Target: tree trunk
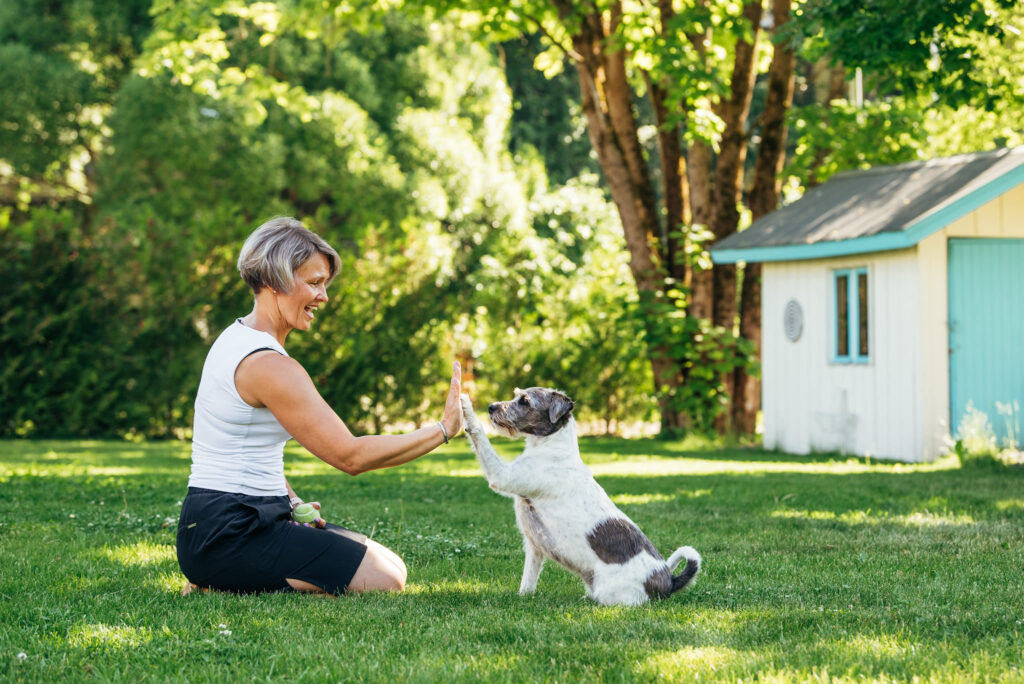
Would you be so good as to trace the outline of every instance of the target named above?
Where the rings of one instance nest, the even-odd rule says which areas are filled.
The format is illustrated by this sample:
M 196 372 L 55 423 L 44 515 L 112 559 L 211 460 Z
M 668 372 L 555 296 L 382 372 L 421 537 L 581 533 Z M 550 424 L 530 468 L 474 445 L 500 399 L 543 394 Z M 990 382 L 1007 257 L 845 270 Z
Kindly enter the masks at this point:
M 743 169 L 747 145 L 746 125 L 756 73 L 754 61 L 763 8 L 762 0 L 754 0 L 743 5 L 743 16 L 748 23 L 752 35 L 750 41 L 742 40 L 737 41 L 730 85 L 731 91 L 730 98 L 720 104 L 719 113 L 725 125 L 716 164 L 712 202 L 711 230 L 716 241 L 736 232 L 739 222 L 739 204 L 741 198 Z M 737 312 L 737 294 L 736 267 L 732 264 L 716 264 L 713 268 L 713 323 L 731 330 L 735 327 Z M 726 410 L 716 421 L 716 428 L 723 432 L 732 430 L 732 410 Z M 724 390 L 730 398 L 734 395 L 734 375 L 730 372 L 723 377 Z
M 678 234 L 686 221 L 685 210 L 686 198 L 685 175 L 686 166 L 682 153 L 679 127 L 666 124 L 668 113 L 665 101 L 665 88 L 647 78 L 648 90 L 655 115 L 658 134 L 659 149 L 664 187 L 665 223 L 661 237 L 662 260 L 667 274 L 681 282 L 685 282 L 686 275 L 684 246 Z
M 703 141 L 695 141 L 690 147 L 687 157 L 687 169 L 691 200 L 692 224 L 710 229 L 711 215 L 711 189 L 712 147 Z M 687 314 L 704 319 L 711 319 L 714 311 L 714 287 L 712 269 L 692 269 L 687 282 L 691 296 L 691 303 Z
M 768 89 L 761 127 L 761 141 L 755 164 L 754 181 L 748 201 L 754 221 L 777 208 L 781 189 L 781 173 L 784 162 L 787 131 L 785 119 L 792 102 L 794 81 L 793 77 L 795 55 L 785 42 L 775 43 L 768 78 Z M 750 263 L 745 265 L 740 308 L 740 336 L 754 342 L 757 359 L 761 358 L 761 264 Z M 747 373 L 745 368 L 738 368 L 735 373 L 732 409 L 734 430 L 752 435 L 756 428 L 756 418 L 760 405 L 761 383 L 759 377 Z M 772 0 L 772 10 L 776 35 L 789 18 L 792 0 Z
M 710 230 L 712 213 L 712 177 L 713 151 L 711 145 L 698 139 L 691 144 L 687 153 L 687 178 L 689 189 L 692 225 Z M 688 266 L 685 282 L 690 292 L 690 304 L 687 314 L 702 319 L 711 319 L 714 311 L 714 284 L 712 269 L 692 268 Z M 710 37 L 709 28 L 702 33 L 688 33 L 687 38 L 706 63 L 706 50 Z M 705 7 L 708 0 L 697 0 L 695 4 Z
M 631 272 L 640 291 L 656 291 L 660 286 L 655 255 L 652 246 L 660 232 L 653 190 L 642 155 L 632 108 L 632 91 L 625 78 L 624 53 L 606 55 L 607 39 L 601 14 L 595 10 L 580 22 L 578 33 L 572 36 L 573 46 L 580 57 L 576 64 L 581 90 L 581 101 L 590 139 L 603 171 L 622 222 Z M 572 3 L 556 2 L 560 14 L 566 18 L 573 10 Z
M 761 0 L 754 0 L 744 5 L 743 14 L 749 25 L 752 36 L 750 41 L 741 40 L 737 42 L 730 86 L 730 98 L 719 105 L 719 113 L 725 125 L 715 168 L 712 203 L 711 230 L 716 241 L 736 232 L 739 221 L 739 203 L 741 198 L 743 169 L 747 146 L 746 124 L 756 73 L 754 62 L 757 41 L 763 8 Z M 731 265 L 715 265 L 714 270 L 714 310 L 712 319 L 714 323 L 731 329 L 734 325 L 736 314 L 736 287 L 735 268 Z
M 667 84 L 654 82 L 645 74 L 657 126 L 665 206 L 665 224 L 663 228 L 661 250 L 667 274 L 682 283 L 686 282 L 687 272 L 683 239 L 678 235 L 689 220 L 688 211 L 688 191 L 686 177 L 686 164 L 682 148 L 680 126 L 668 124 L 669 110 L 666 100 Z M 675 15 L 672 0 L 658 0 L 661 31 L 664 35 L 669 31 L 668 24 Z
M 578 56 L 575 63 L 580 82 L 582 109 L 587 122 L 588 134 L 603 171 L 621 220 L 629 259 L 630 270 L 641 296 L 658 292 L 664 284 L 657 248 L 662 231 L 658 215 L 656 198 L 640 144 L 632 98 L 633 92 L 627 78 L 624 51 L 620 49 L 612 52 L 609 39 L 621 18 L 621 4 L 613 1 L 607 22 L 602 12 L 591 5 L 589 13 L 579 19 L 579 7 L 567 0 L 556 0 L 554 4 L 564 22 L 575 12 L 574 20 L 566 22 L 578 28 L 571 37 L 574 50 Z M 650 361 L 659 397 L 662 429 L 667 431 L 688 426 L 687 416 L 671 407 L 670 397 L 673 388 L 680 386 L 685 380 L 683 372 L 666 350 L 655 345 L 650 348 Z M 645 316 L 647 331 L 652 339 L 651 316 Z

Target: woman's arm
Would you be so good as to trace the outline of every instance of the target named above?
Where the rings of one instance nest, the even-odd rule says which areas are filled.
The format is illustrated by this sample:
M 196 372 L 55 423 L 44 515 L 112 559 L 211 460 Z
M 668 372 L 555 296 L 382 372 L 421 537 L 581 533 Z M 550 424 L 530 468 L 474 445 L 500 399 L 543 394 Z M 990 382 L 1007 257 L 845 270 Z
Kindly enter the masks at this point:
M 235 374 L 236 387 L 243 399 L 252 406 L 269 408 L 284 428 L 302 445 L 321 460 L 351 475 L 406 463 L 432 450 L 444 442 L 444 435 L 437 423 L 405 434 L 355 437 L 319 394 L 307 372 L 295 360 L 272 351 L 254 353 L 240 363 Z M 442 420 L 450 439 L 461 430 L 462 420 L 458 400 L 461 389 L 461 372 L 456 363 Z

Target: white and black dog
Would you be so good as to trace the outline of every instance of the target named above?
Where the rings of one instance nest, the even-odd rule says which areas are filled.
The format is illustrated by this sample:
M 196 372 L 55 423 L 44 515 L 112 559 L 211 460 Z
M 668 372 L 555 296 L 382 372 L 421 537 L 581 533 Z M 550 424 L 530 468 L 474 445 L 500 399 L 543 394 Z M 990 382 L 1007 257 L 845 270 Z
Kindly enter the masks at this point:
M 640 605 L 652 598 L 663 598 L 691 584 L 701 567 L 701 556 L 690 545 L 679 548 L 665 561 L 651 542 L 631 520 L 614 505 L 580 458 L 572 401 L 564 393 L 551 389 L 535 387 L 516 391 L 514 399 L 489 405 L 489 418 L 496 429 L 513 438 L 525 436 L 525 450 L 511 463 L 500 458 L 492 447 L 466 395 L 460 396 L 466 430 L 491 489 L 513 498 L 517 522 L 523 536 L 526 558 L 519 594 L 533 594 L 545 559 L 550 558 L 581 577 L 590 598 L 604 605 Z M 683 572 L 673 577 L 672 570 L 685 559 Z

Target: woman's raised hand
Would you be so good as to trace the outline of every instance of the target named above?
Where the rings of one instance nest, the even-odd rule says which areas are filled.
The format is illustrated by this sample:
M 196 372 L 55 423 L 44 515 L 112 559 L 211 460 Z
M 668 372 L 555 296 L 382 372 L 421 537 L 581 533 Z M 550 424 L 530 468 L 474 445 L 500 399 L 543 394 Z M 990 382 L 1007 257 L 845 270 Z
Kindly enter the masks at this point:
M 448 395 L 447 395 L 442 423 L 446 431 L 449 439 L 454 438 L 462 429 L 463 425 L 462 414 L 460 406 L 461 380 L 461 365 L 456 361 L 453 367 L 453 371 Z

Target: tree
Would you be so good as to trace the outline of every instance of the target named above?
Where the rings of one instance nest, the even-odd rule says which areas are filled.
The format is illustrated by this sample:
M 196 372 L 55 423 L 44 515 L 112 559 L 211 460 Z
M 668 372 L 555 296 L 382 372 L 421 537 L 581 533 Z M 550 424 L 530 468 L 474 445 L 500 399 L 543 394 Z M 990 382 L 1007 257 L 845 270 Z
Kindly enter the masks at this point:
M 1008 37 L 993 7 L 1010 8 L 1010 0 L 964 0 L 941 4 L 887 0 L 867 3 L 811 1 L 794 8 L 789 0 L 773 0 L 766 13 L 764 0 L 625 3 L 620 0 L 491 2 L 441 2 L 444 7 L 478 14 L 482 32 L 499 38 L 536 33 L 577 72 L 589 135 L 620 218 L 633 279 L 642 299 L 651 365 L 659 388 L 662 428 L 671 429 L 695 423 L 686 389 L 695 365 L 714 360 L 687 353 L 711 331 L 720 339 L 724 356 L 721 385 L 710 390 L 732 395 L 733 406 L 716 421 L 719 429 L 753 430 L 759 391 L 745 359 L 745 348 L 729 341 L 734 329 L 756 343 L 760 333 L 758 266 L 747 266 L 740 281 L 735 267 L 696 260 L 707 240 L 718 240 L 741 228 L 744 203 L 754 219 L 775 208 L 780 197 L 797 56 L 803 54 L 805 64 L 828 63 L 831 67 L 830 91 L 844 82 L 846 69 L 861 66 L 881 89 L 914 87 L 942 101 L 998 104 L 988 91 L 1019 92 L 1019 83 L 984 68 L 985 56 L 971 51 L 968 43 L 980 35 L 1004 42 Z M 680 314 L 709 322 L 676 327 L 659 324 L 659 317 Z M 767 90 L 760 112 L 751 113 L 752 100 L 759 78 Z M 810 151 L 811 160 L 834 157 L 832 143 Z M 796 149 L 809 141 L 801 139 L 787 146 Z M 652 122 L 655 135 L 641 135 Z M 885 37 L 880 43 L 857 36 Z

